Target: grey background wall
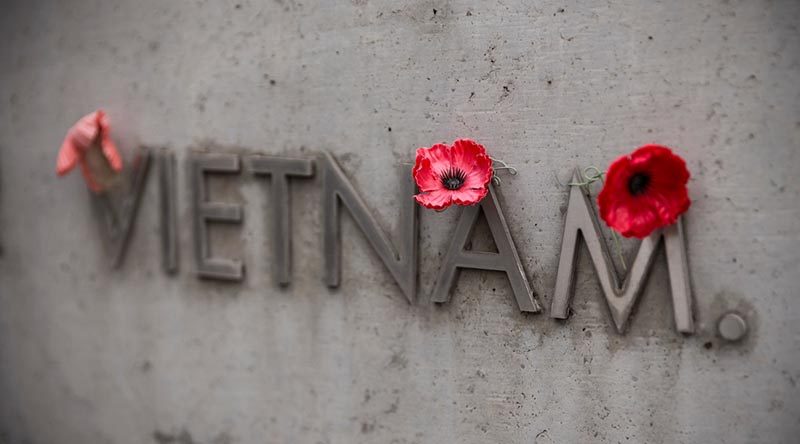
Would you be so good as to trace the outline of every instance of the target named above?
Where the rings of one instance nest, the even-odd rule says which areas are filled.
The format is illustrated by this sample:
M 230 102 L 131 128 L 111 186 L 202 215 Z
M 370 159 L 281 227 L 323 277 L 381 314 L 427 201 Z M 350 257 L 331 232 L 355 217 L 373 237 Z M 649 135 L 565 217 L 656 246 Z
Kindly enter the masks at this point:
M 800 135 L 800 4 L 792 1 L 535 2 L 521 1 L 111 1 L 3 1 L 0 26 L 0 443 L 266 443 L 609 442 L 796 442 L 800 427 L 800 304 L 800 182 L 798 178 Z M 420 302 L 410 306 L 350 217 L 344 217 L 343 283 L 336 291 L 322 283 L 320 178 L 292 183 L 294 260 L 293 285 L 283 290 L 272 280 L 267 183 L 249 174 L 211 180 L 212 197 L 245 205 L 244 224 L 212 228 L 212 245 L 220 255 L 242 258 L 248 271 L 241 285 L 199 281 L 193 272 L 187 157 L 192 150 L 301 155 L 332 151 L 387 230 L 394 232 L 398 207 L 396 164 L 412 160 L 415 147 L 471 136 L 520 170 L 516 177 L 504 176 L 499 194 L 533 288 L 546 311 L 536 316 L 519 313 L 504 274 L 464 271 L 450 303 L 438 307 L 426 301 L 459 210 L 421 213 Z M 616 335 L 586 254 L 581 255 L 573 318 L 563 323 L 549 318 L 567 194 L 566 182 L 574 166 L 606 165 L 617 156 L 651 140 L 675 147 L 690 166 L 693 204 L 686 219 L 698 334 L 684 338 L 673 330 L 665 261 L 659 257 L 627 336 Z M 117 140 L 126 151 L 139 144 L 170 148 L 179 158 L 180 273 L 172 278 L 160 270 L 156 175 L 151 175 L 124 267 L 110 272 L 84 185 L 77 173 L 61 181 L 54 176 L 55 155 L 65 131 L 77 118 L 99 106 L 109 110 Z M 751 330 L 743 344 L 725 344 L 713 335 L 716 319 L 732 307 L 746 314 Z

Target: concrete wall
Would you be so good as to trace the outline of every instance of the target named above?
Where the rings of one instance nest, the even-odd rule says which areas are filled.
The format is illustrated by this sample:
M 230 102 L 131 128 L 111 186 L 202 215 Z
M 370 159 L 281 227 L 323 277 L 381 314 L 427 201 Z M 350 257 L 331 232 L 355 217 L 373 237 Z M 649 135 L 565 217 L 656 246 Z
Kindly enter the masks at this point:
M 3 1 L 0 25 L 0 443 L 340 443 L 797 442 L 800 431 L 800 281 L 800 77 L 800 5 L 793 1 L 532 2 L 519 0 L 187 1 L 72 0 L 68 1 Z M 421 212 L 420 302 L 410 306 L 349 216 L 344 219 L 343 283 L 333 292 L 322 283 L 320 177 L 293 183 L 294 275 L 291 287 L 282 290 L 272 279 L 266 182 L 247 174 L 211 181 L 212 197 L 245 205 L 244 225 L 212 228 L 212 243 L 220 254 L 243 259 L 248 269 L 243 284 L 199 281 L 193 272 L 187 154 L 195 149 L 299 155 L 331 150 L 386 228 L 393 230 L 398 208 L 396 163 L 411 160 L 414 148 L 459 137 L 473 137 L 520 170 L 516 177 L 504 176 L 499 194 L 533 288 L 546 310 L 537 316 L 520 314 L 503 273 L 464 271 L 450 303 L 438 307 L 426 301 L 459 211 Z M 665 261 L 659 257 L 627 336 L 616 335 L 586 253 L 581 257 L 573 317 L 564 324 L 549 318 L 568 190 L 562 186 L 576 165 L 606 165 L 617 156 L 651 140 L 673 146 L 688 160 L 693 206 L 685 218 L 699 334 L 684 338 L 673 330 Z M 139 144 L 169 147 L 179 158 L 180 273 L 172 278 L 161 272 L 156 177 L 151 175 L 124 267 L 109 272 L 85 187 L 77 173 L 62 181 L 54 177 L 55 154 L 67 127 L 97 106 L 108 108 L 119 143 L 127 150 Z M 732 307 L 746 314 L 751 330 L 743 343 L 726 344 L 713 335 L 716 319 Z

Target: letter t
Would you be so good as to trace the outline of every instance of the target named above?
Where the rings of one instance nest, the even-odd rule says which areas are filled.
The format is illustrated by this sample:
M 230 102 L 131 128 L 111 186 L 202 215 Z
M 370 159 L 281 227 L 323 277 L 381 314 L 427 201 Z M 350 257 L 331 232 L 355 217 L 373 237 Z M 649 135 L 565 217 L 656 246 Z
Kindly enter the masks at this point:
M 270 175 L 270 182 L 272 209 L 272 236 L 275 265 L 273 269 L 275 280 L 281 285 L 289 285 L 291 281 L 291 237 L 290 214 L 289 176 L 311 177 L 313 173 L 313 162 L 308 159 L 302 159 L 266 156 L 250 156 L 249 161 L 250 169 L 257 175 Z

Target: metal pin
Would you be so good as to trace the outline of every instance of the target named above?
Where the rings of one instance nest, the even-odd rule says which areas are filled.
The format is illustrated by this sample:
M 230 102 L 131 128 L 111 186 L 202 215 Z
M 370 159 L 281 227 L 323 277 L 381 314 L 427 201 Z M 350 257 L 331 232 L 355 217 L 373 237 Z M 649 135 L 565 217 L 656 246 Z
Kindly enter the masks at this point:
M 728 341 L 733 342 L 743 339 L 747 332 L 747 324 L 743 316 L 737 312 L 731 311 L 722 315 L 719 320 L 717 326 L 717 330 L 720 337 Z

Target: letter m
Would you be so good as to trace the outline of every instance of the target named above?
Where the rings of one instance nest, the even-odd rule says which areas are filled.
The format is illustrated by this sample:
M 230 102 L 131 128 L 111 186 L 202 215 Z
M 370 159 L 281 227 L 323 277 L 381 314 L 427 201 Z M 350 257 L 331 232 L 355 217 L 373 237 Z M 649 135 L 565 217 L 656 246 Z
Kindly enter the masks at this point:
M 682 333 L 689 334 L 694 332 L 692 312 L 692 299 L 683 229 L 681 218 L 673 225 L 655 231 L 642 241 L 633 263 L 624 281 L 620 283 L 597 219 L 588 195 L 581 186 L 573 185 L 570 192 L 555 289 L 551 310 L 551 317 L 561 319 L 568 318 L 571 297 L 574 292 L 579 231 L 585 242 L 618 333 L 624 333 L 629 317 L 642 290 L 661 240 L 664 239 L 676 329 Z

